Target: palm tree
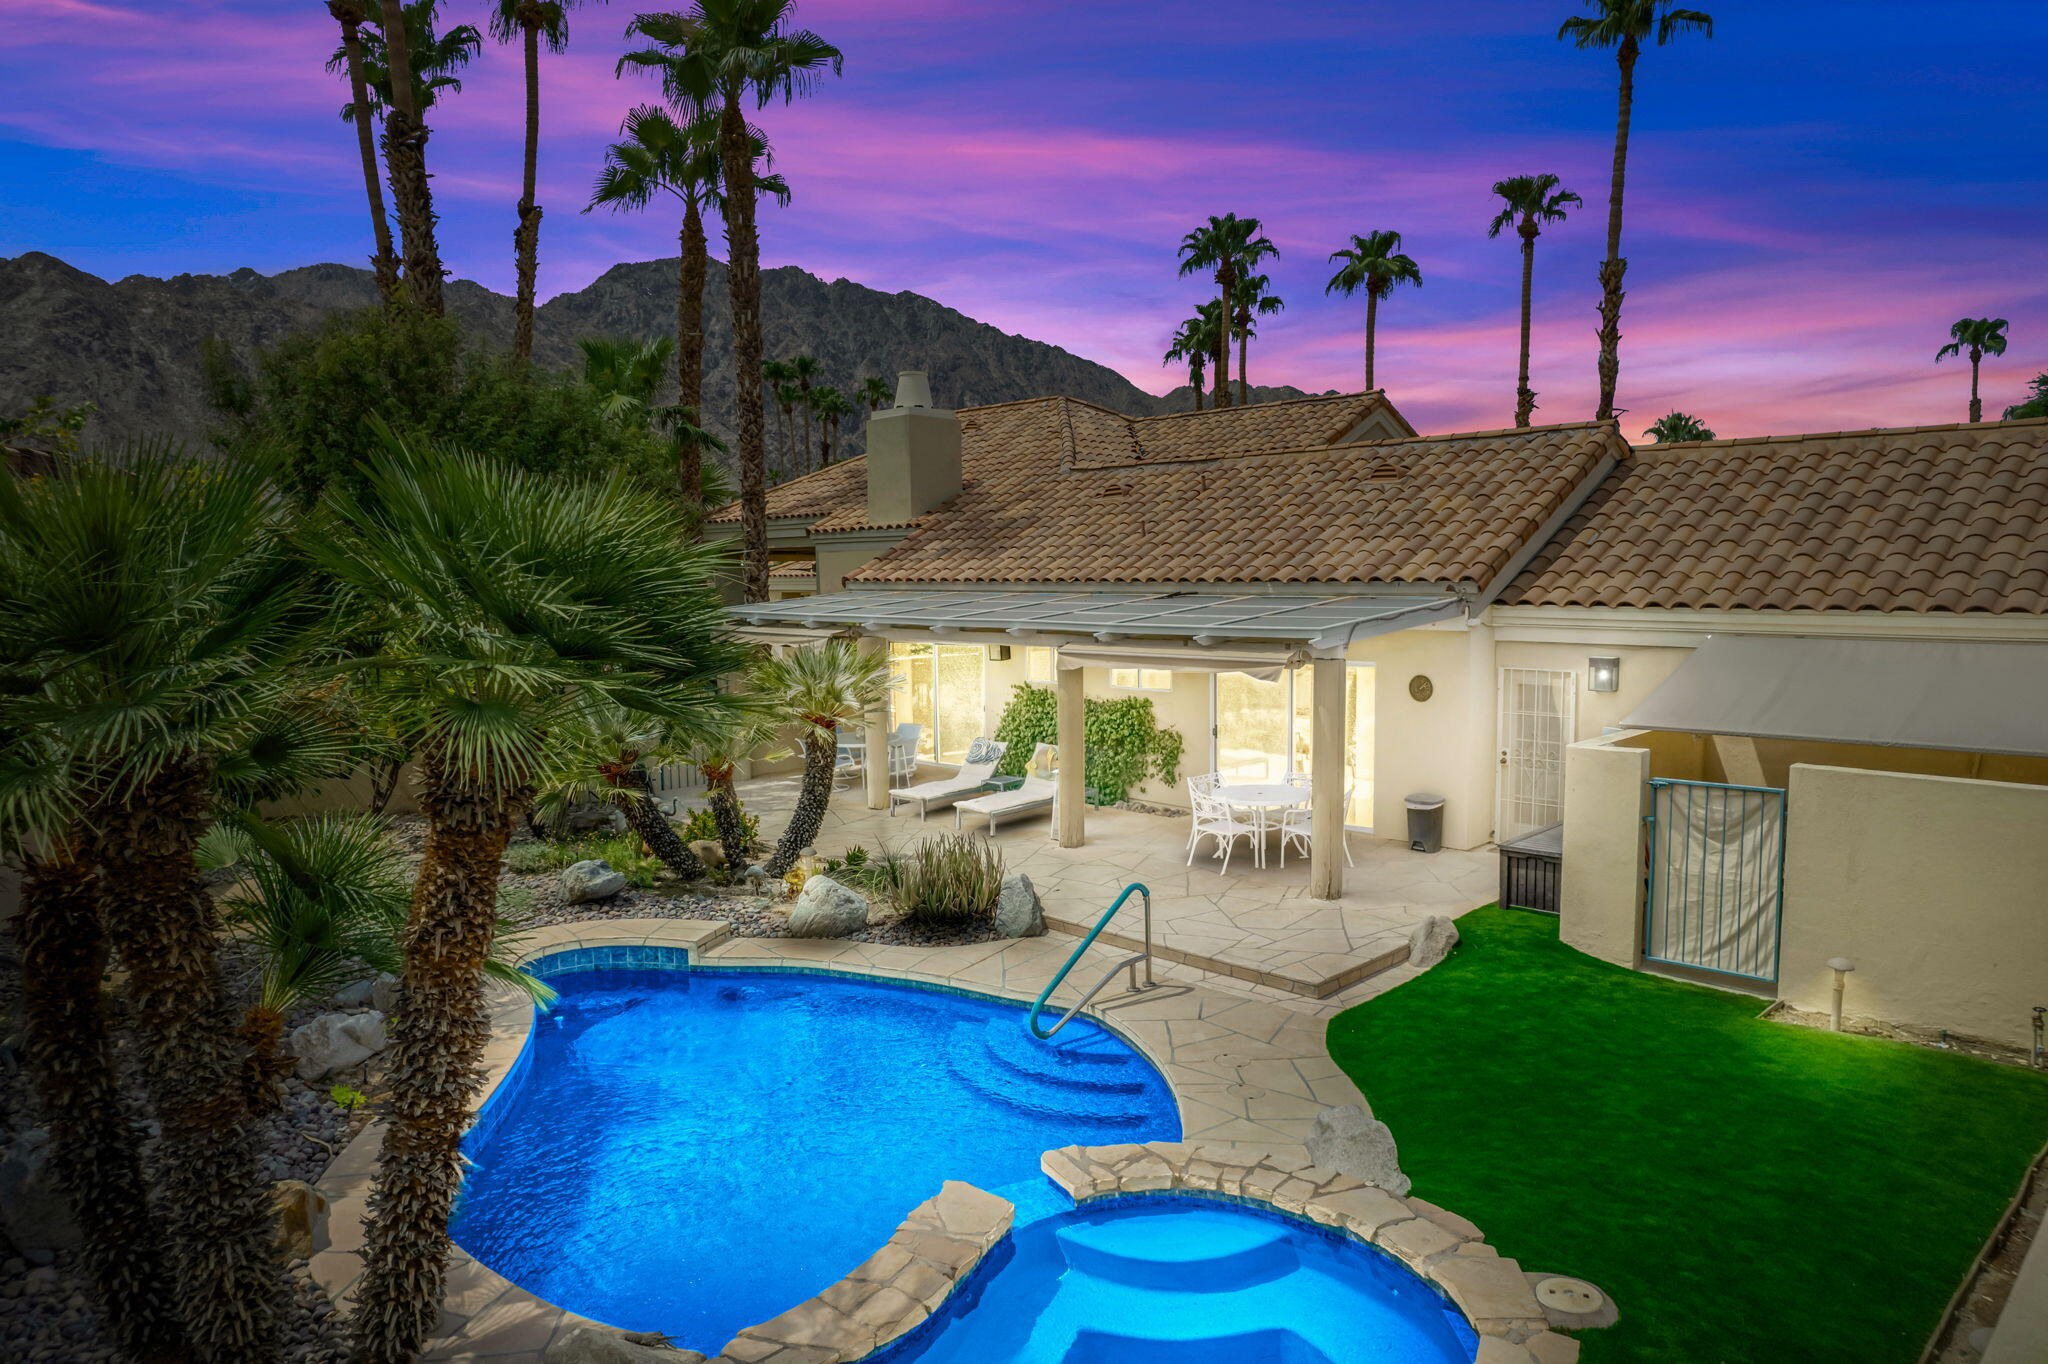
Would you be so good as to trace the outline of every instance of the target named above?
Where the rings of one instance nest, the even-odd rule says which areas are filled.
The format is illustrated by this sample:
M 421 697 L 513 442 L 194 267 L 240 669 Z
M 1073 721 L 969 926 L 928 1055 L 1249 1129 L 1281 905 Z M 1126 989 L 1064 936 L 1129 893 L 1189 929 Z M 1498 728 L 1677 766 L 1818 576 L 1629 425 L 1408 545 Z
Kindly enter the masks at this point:
M 1260 234 L 1261 224 L 1257 218 L 1239 218 L 1233 213 L 1219 217 L 1212 214 L 1205 225 L 1185 235 L 1179 247 L 1181 276 L 1209 270 L 1214 272 L 1222 321 L 1216 339 L 1213 404 L 1218 408 L 1230 405 L 1229 366 L 1233 300 L 1237 280 L 1251 271 L 1261 259 L 1278 255 L 1276 246 Z
M 1376 314 L 1378 305 L 1397 285 L 1408 284 L 1420 287 L 1423 281 L 1417 262 L 1400 251 L 1402 239 L 1398 231 L 1374 230 L 1362 235 L 1353 234 L 1350 246 L 1330 254 L 1329 260 L 1344 262 L 1326 285 L 1326 294 L 1338 293 L 1351 296 L 1363 288 L 1368 302 L 1364 357 L 1364 381 L 1367 391 L 1375 388 L 1375 360 Z
M 654 412 L 652 397 L 664 377 L 676 342 L 666 335 L 643 342 L 622 338 L 581 337 L 578 344 L 583 356 L 583 380 L 604 397 L 603 409 L 607 419 L 622 425 L 634 424 L 645 426 Z
M 1611 177 L 1605 258 L 1599 270 L 1602 292 L 1598 370 L 1601 394 L 1596 420 L 1613 420 L 1618 371 L 1619 324 L 1626 260 L 1620 255 L 1626 166 L 1632 109 L 1634 72 L 1643 42 L 1653 37 L 1659 47 L 1673 41 L 1679 34 L 1693 30 L 1712 38 L 1713 17 L 1697 10 L 1672 8 L 1670 0 L 1588 0 L 1594 13 L 1567 19 L 1559 28 L 1558 39 L 1570 38 L 1579 49 L 1615 47 L 1619 72 L 1618 114 Z
M 1979 394 L 1979 381 L 1981 361 L 1985 355 L 2002 356 L 2007 350 L 2007 319 L 1963 318 L 1951 326 L 1951 342 L 1937 351 L 1936 361 L 1967 353 L 1971 366 L 1971 386 L 1969 410 L 1969 422 L 1976 423 L 1982 421 L 1982 406 Z
M 514 236 L 517 281 L 513 351 L 519 362 L 531 360 L 537 269 L 537 245 L 542 212 L 537 202 L 537 148 L 539 137 L 539 48 L 544 39 L 550 52 L 561 52 L 567 47 L 566 8 L 576 0 L 496 0 L 490 19 L 491 34 L 500 41 L 521 40 L 523 47 L 525 118 L 522 192 L 518 208 L 519 219 Z
M 730 491 L 717 465 L 703 459 L 706 451 L 726 452 L 728 446 L 717 435 L 699 425 L 700 418 L 695 409 L 676 403 L 661 410 L 657 419 L 669 437 L 677 462 L 678 487 L 686 512 L 693 526 L 701 519 L 706 507 L 720 505 L 731 500 Z
M 422 113 L 436 105 L 443 94 L 458 94 L 464 86 L 459 74 L 481 51 L 483 34 L 472 25 L 462 24 L 437 32 L 439 0 L 411 0 L 404 8 L 410 83 L 417 109 Z M 390 57 L 380 20 L 359 31 L 367 108 L 372 119 L 385 119 L 391 105 Z M 347 71 L 346 43 L 331 55 L 325 67 L 331 72 Z M 356 123 L 361 116 L 354 101 L 340 107 L 342 121 Z
M 1284 310 L 1285 301 L 1268 292 L 1271 282 L 1265 274 L 1247 276 L 1237 280 L 1233 297 L 1233 323 L 1238 343 L 1238 373 L 1237 380 L 1240 405 L 1250 405 L 1251 394 L 1248 382 L 1248 341 L 1254 334 L 1254 316 L 1269 316 Z
M 1216 319 L 1220 309 L 1218 301 L 1212 300 L 1198 306 L 1196 316 L 1182 323 L 1163 358 L 1163 364 L 1185 362 L 1189 368 L 1189 382 L 1193 397 L 1193 412 L 1203 411 L 1203 376 L 1205 368 L 1214 355 L 1218 341 Z
M 833 462 L 834 443 L 844 418 L 856 412 L 854 404 L 836 387 L 822 386 L 812 391 L 809 408 L 817 414 L 820 424 L 819 468 L 823 468 Z
M 388 309 L 396 302 L 398 287 L 398 263 L 394 251 L 383 199 L 363 57 L 361 28 L 368 18 L 364 0 L 329 0 L 328 9 L 343 31 L 341 52 L 351 91 L 350 111 L 356 132 L 375 244 L 373 263 L 381 303 Z
M 788 362 L 770 359 L 763 362 L 762 373 L 769 401 L 774 405 L 778 419 L 778 444 L 782 467 L 787 471 L 793 466 L 793 412 L 795 400 L 794 373 Z M 791 395 L 788 401 L 784 400 L 784 389 L 789 389 Z
M 774 703 L 787 719 L 800 727 L 805 764 L 799 798 L 777 846 L 763 868 L 769 877 L 781 877 L 815 838 L 830 799 L 839 726 L 860 721 L 869 710 L 881 705 L 897 682 L 887 653 L 864 651 L 852 640 L 835 638 L 785 651 L 782 656 L 765 658 L 755 667 L 753 690 Z
M 1685 412 L 1675 410 L 1658 419 L 1646 432 L 1655 443 L 1710 441 L 1717 438 L 1715 432 L 1710 429 L 1698 418 Z
M 683 720 L 711 706 L 717 677 L 742 665 L 747 652 L 727 634 L 711 580 L 718 552 L 695 541 L 669 505 L 632 489 L 625 474 L 568 485 L 451 450 L 414 449 L 387 432 L 360 489 L 338 490 L 322 534 L 306 548 L 375 614 L 383 648 L 361 666 L 381 673 L 420 734 L 418 789 L 429 827 L 404 943 L 403 1011 L 394 1030 L 385 1133 L 353 1323 L 357 1352 L 366 1364 L 400 1364 L 413 1358 L 436 1320 L 449 1250 L 447 1219 L 462 1178 L 461 1141 L 481 1077 L 479 1062 L 488 1031 L 482 985 L 496 925 L 497 872 L 516 815 L 547 768 L 550 734 L 601 704 Z
M 798 445 L 800 456 L 792 472 L 800 474 L 807 471 L 805 467 L 811 459 L 813 426 L 815 411 L 812 400 L 814 382 L 820 371 L 820 363 L 816 357 L 806 354 L 799 354 L 786 363 L 798 394 L 794 407 L 801 414 L 802 436 Z
M 403 6 L 400 0 L 379 0 L 384 55 L 389 71 L 384 129 L 384 151 L 403 248 L 405 284 L 414 304 L 433 317 L 444 313 L 443 285 L 444 271 L 438 248 L 425 153 L 429 132 L 420 115 L 431 101 L 435 87 L 429 82 L 423 89 L 415 83 L 418 75 L 430 69 L 425 61 L 416 68 L 412 59 L 413 37 L 408 26 L 417 17 L 431 30 L 436 0 L 416 0 L 412 6 Z M 473 35 L 475 31 L 465 24 L 442 39 Z M 459 86 L 452 77 L 442 76 L 441 81 Z
M 278 1319 L 286 1284 L 241 1091 L 242 1058 L 217 960 L 219 912 L 194 859 L 216 802 L 247 770 L 251 752 L 285 762 L 295 741 L 269 731 L 288 678 L 300 667 L 322 615 L 285 543 L 284 501 L 250 465 L 212 463 L 199 472 L 169 447 L 147 447 L 108 461 L 80 461 L 62 479 L 0 480 L 0 664 L 0 732 L 21 736 L 51 758 L 46 794 L 61 804 L 40 872 L 62 863 L 89 865 L 100 924 L 126 976 L 140 1070 L 162 1133 L 156 1161 L 172 1297 L 142 1300 L 137 1310 L 182 1315 L 191 1359 L 260 1362 L 278 1356 Z M 58 965 L 66 994 L 97 975 L 101 953 L 76 904 L 44 903 L 37 909 L 69 925 L 75 957 Z M 118 1193 L 125 1179 L 117 1137 L 107 1151 L 109 1186 Z M 90 1084 L 90 1056 L 71 1046 L 74 1066 Z M 346 750 L 336 747 L 311 767 L 328 771 Z M 83 1048 L 91 1049 L 91 1023 L 79 1014 Z M 140 1200 L 119 1215 L 142 1217 Z
M 879 376 L 869 376 L 862 379 L 855 393 L 856 400 L 865 405 L 870 413 L 892 404 L 894 400 L 893 389 L 886 379 Z
M 775 762 L 788 755 L 781 747 L 784 717 L 773 699 L 745 686 L 726 694 L 732 708 L 719 722 L 695 734 L 681 750 L 705 777 L 708 804 L 728 870 L 737 875 L 749 866 L 752 852 L 734 782 L 739 764 L 752 756 Z
M 764 406 L 761 392 L 746 377 L 760 373 L 762 354 L 757 196 L 750 132 L 743 107 L 749 97 L 761 108 L 778 96 L 786 102 L 810 91 L 826 69 L 839 74 L 843 54 L 816 34 L 793 28 L 794 0 L 694 0 L 687 12 L 637 15 L 628 32 L 649 38 L 654 46 L 627 54 L 623 62 L 660 71 L 668 98 L 689 108 L 718 109 L 733 337 L 737 419 L 742 510 L 743 594 L 746 601 L 766 600 L 768 588 Z
M 772 397 L 782 415 L 785 452 L 783 464 L 787 477 L 803 472 L 802 465 L 807 456 L 798 450 L 795 411 L 802 405 L 808 413 L 807 395 L 794 381 L 776 384 Z
M 1521 240 L 1522 265 L 1520 346 L 1515 427 L 1528 428 L 1535 405 L 1535 395 L 1529 385 L 1534 250 L 1541 225 L 1563 221 L 1569 208 L 1583 204 L 1577 193 L 1558 189 L 1559 176 L 1547 173 L 1506 178 L 1494 184 L 1491 191 L 1502 199 L 1504 205 L 1489 225 L 1488 237 L 1497 237 L 1504 228 L 1514 225 Z

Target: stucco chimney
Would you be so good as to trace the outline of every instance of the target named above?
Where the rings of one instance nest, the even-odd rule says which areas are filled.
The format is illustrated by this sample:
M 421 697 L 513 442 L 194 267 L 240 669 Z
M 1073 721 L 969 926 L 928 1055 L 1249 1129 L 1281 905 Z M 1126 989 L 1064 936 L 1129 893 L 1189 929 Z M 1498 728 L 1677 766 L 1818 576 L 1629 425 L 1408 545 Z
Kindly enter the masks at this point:
M 890 525 L 908 522 L 956 496 L 961 490 L 961 427 L 955 411 L 933 408 L 927 373 L 913 370 L 900 373 L 894 407 L 874 412 L 867 424 L 868 519 L 871 524 Z

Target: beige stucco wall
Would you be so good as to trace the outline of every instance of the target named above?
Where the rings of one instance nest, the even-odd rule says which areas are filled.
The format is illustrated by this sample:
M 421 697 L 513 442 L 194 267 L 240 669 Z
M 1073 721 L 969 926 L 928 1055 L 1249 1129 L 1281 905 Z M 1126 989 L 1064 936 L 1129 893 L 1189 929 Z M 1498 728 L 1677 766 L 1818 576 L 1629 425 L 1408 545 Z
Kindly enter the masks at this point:
M 289 817 L 328 813 L 359 813 L 369 811 L 372 794 L 372 782 L 367 769 L 361 769 L 347 778 L 332 780 L 286 799 L 262 804 L 261 813 L 266 817 Z M 384 813 L 393 816 L 416 813 L 418 809 L 413 782 L 413 770 L 409 764 L 400 774 Z
M 1575 740 L 1599 736 L 1605 727 L 1621 727 L 1626 717 L 1663 684 L 1692 653 L 1692 648 L 1573 643 L 1539 643 L 1512 641 L 1497 645 L 1497 666 L 1570 671 L 1578 678 Z M 1618 691 L 1598 694 L 1588 689 L 1587 659 L 1598 656 L 1621 659 Z
M 1640 733 L 1626 732 L 1580 741 L 1567 748 L 1562 875 L 1560 890 L 1560 935 L 1567 944 L 1605 960 L 1632 967 L 1638 964 L 1643 888 L 1643 817 L 1647 812 L 1651 754 Z
M 1804 1009 L 1827 1008 L 1833 979 L 1824 962 L 1840 954 L 1854 960 L 1845 1005 L 1847 1012 L 1904 1024 L 1938 1027 L 2017 1045 L 2029 1044 L 2032 1006 L 2048 1003 L 2048 915 L 2041 896 L 2048 883 L 2048 787 L 1804 765 L 1792 768 L 1788 788 L 1787 861 L 1779 995 Z
M 1490 629 L 1482 628 L 1419 628 L 1363 641 L 1350 649 L 1346 661 L 1375 665 L 1375 750 L 1374 833 L 1381 837 L 1406 842 L 1405 796 L 1426 791 L 1445 796 L 1444 839 L 1448 847 L 1463 849 L 1482 846 L 1492 838 L 1495 794 L 1493 648 Z M 1428 676 L 1433 687 L 1428 701 L 1416 701 L 1408 691 L 1412 677 Z

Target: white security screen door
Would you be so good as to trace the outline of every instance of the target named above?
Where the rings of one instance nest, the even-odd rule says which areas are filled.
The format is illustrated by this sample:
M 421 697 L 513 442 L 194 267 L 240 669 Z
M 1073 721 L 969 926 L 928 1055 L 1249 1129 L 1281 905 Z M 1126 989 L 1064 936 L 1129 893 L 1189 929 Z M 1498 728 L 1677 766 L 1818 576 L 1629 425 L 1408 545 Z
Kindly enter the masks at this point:
M 1499 670 L 1499 777 L 1495 839 L 1504 842 L 1561 820 L 1564 789 L 1565 749 L 1575 736 L 1576 672 L 1561 670 L 1506 668 Z

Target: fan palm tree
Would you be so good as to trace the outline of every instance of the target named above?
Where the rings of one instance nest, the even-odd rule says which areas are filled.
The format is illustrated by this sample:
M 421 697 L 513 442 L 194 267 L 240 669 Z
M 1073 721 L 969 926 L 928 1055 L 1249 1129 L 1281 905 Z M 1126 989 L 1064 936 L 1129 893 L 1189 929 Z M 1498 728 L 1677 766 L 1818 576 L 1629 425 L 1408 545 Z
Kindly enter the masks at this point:
M 799 406 L 806 406 L 807 395 L 794 381 L 778 383 L 773 392 L 773 399 L 782 415 L 782 423 L 785 440 L 783 466 L 787 477 L 802 472 L 805 455 L 799 451 L 796 439 L 796 422 L 795 413 Z
M 706 451 L 726 452 L 726 443 L 715 434 L 699 425 L 700 418 L 695 410 L 679 403 L 662 409 L 657 419 L 672 445 L 677 464 L 678 488 L 693 529 L 707 507 L 722 505 L 731 500 L 731 492 L 717 464 L 704 458 Z
M 1685 412 L 1675 410 L 1658 419 L 1646 432 L 1655 443 L 1710 441 L 1717 438 L 1715 432 L 1710 429 L 1698 418 Z
M 1189 368 L 1189 381 L 1193 396 L 1193 411 L 1203 411 L 1203 376 L 1205 368 L 1215 353 L 1217 342 L 1216 316 L 1219 310 L 1218 302 L 1212 300 L 1198 307 L 1196 316 L 1182 323 L 1163 358 L 1162 364 L 1185 362 Z
M 854 405 L 837 387 L 821 386 L 811 392 L 809 407 L 818 417 L 820 428 L 819 468 L 830 465 L 834 459 L 834 444 L 843 420 L 857 411 Z
M 1568 209 L 1583 204 L 1577 193 L 1558 189 L 1559 176 L 1546 173 L 1506 178 L 1493 184 L 1492 192 L 1503 200 L 1503 206 L 1490 223 L 1488 237 L 1497 237 L 1504 228 L 1514 226 L 1521 239 L 1522 269 L 1519 362 L 1515 427 L 1528 427 L 1535 407 L 1535 395 L 1529 385 L 1534 251 L 1542 225 L 1564 221 Z
M 1632 110 L 1634 73 L 1643 43 L 1652 39 L 1661 47 L 1685 32 L 1696 31 L 1711 39 L 1714 19 L 1701 11 L 1672 7 L 1671 0 L 1589 0 L 1593 13 L 1569 18 L 1559 27 L 1558 39 L 1570 39 L 1579 50 L 1615 47 L 1619 74 L 1618 113 L 1611 175 L 1605 259 L 1599 270 L 1602 292 L 1598 371 L 1601 395 L 1596 420 L 1613 420 L 1618 374 L 1619 325 L 1626 260 L 1620 255 L 1626 168 Z
M 458 94 L 464 86 L 459 74 L 481 51 L 484 35 L 472 25 L 460 24 L 443 31 L 437 29 L 439 0 L 413 0 L 403 6 L 411 84 L 417 108 L 422 113 L 436 105 L 443 94 Z M 390 54 L 379 18 L 359 30 L 365 86 L 365 103 L 372 121 L 385 118 L 391 106 Z M 339 74 L 348 71 L 346 42 L 330 56 L 325 69 Z M 355 124 L 362 116 L 354 99 L 340 109 L 341 120 Z
M 421 115 L 434 98 L 434 79 L 460 87 L 452 76 L 431 77 L 419 85 L 415 80 L 430 69 L 428 61 L 413 63 L 413 36 L 408 27 L 416 15 L 431 30 L 436 0 L 416 0 L 413 6 L 403 6 L 400 0 L 379 0 L 383 56 L 388 69 L 383 149 L 401 235 L 406 289 L 413 303 L 432 317 L 444 314 L 443 271 L 437 240 L 425 151 L 429 133 Z M 456 34 L 468 41 L 476 32 L 465 24 L 433 44 L 420 43 L 423 58 L 440 51 Z M 478 35 L 468 45 L 472 53 L 481 40 Z
M 618 424 L 646 426 L 653 412 L 652 396 L 664 378 L 676 342 L 665 334 L 644 342 L 623 338 L 582 337 L 578 343 L 583 356 L 583 377 L 586 384 L 604 396 L 603 411 L 608 419 Z
M 487 1035 L 482 979 L 495 930 L 498 871 L 515 817 L 548 767 L 550 734 L 601 704 L 683 721 L 714 704 L 716 678 L 743 665 L 747 653 L 727 632 L 711 580 L 718 552 L 696 542 L 669 505 L 633 490 L 622 472 L 600 481 L 566 484 L 450 450 L 413 448 L 386 431 L 360 488 L 338 492 L 308 552 L 374 610 L 383 648 L 357 667 L 385 674 L 387 690 L 419 735 L 417 790 L 429 826 L 404 943 L 404 1010 L 394 1031 L 387 1123 L 352 1326 L 359 1355 L 370 1364 L 411 1361 L 436 1319 L 448 1252 L 447 1219 L 462 1178 L 461 1140 L 481 1076 L 478 1064 Z
M 1363 289 L 1367 299 L 1367 314 L 1364 356 L 1364 381 L 1367 391 L 1375 388 L 1376 313 L 1379 302 L 1401 284 L 1420 286 L 1424 282 L 1416 261 L 1401 252 L 1401 233 L 1376 229 L 1363 235 L 1353 234 L 1350 246 L 1330 254 L 1329 260 L 1343 262 L 1326 285 L 1326 294 L 1341 294 L 1348 297 Z
M 856 400 L 863 404 L 870 413 L 893 404 L 894 394 L 891 386 L 887 380 L 879 376 L 868 376 L 861 380 L 855 394 Z
M 225 788 L 247 779 L 253 753 L 282 764 L 296 746 L 287 729 L 270 732 L 289 679 L 302 666 L 322 615 L 287 544 L 284 502 L 251 466 L 211 463 L 200 473 L 170 447 L 148 447 L 108 461 L 82 461 L 62 479 L 0 480 L 0 732 L 24 736 L 52 759 L 52 855 L 89 863 L 106 940 L 126 973 L 141 1073 L 162 1133 L 156 1163 L 173 1301 L 145 1300 L 140 1310 L 182 1314 L 190 1358 L 203 1361 L 267 1361 L 279 1353 L 278 1318 L 286 1283 L 241 1094 L 242 1059 L 217 961 L 218 912 L 193 855 Z M 77 906 L 45 906 L 77 927 Z M 121 1182 L 117 1140 L 105 1178 Z M 311 767 L 329 771 L 346 752 L 338 749 Z M 78 986 L 79 961 L 63 979 Z
M 1971 385 L 1968 421 L 1975 423 L 1982 421 L 1982 407 L 1979 391 L 1979 381 L 1981 362 L 1985 355 L 2002 356 L 2007 350 L 2007 319 L 1963 318 L 1954 323 L 1950 329 L 1951 341 L 1936 352 L 1936 360 L 1967 354 L 1971 367 Z
M 1238 344 L 1238 398 L 1240 405 L 1249 405 L 1252 400 L 1248 377 L 1248 342 L 1255 333 L 1254 320 L 1256 316 L 1269 316 L 1284 311 L 1285 301 L 1269 293 L 1271 282 L 1268 276 L 1258 273 L 1237 280 L 1233 297 L 1233 324 Z
M 398 268 L 382 194 L 378 161 L 375 147 L 369 91 L 364 69 L 362 25 L 369 20 L 365 0 L 329 0 L 328 11 L 341 27 L 342 41 L 340 53 L 350 86 L 349 118 L 355 126 L 373 232 L 373 264 L 380 300 L 387 310 L 395 304 L 398 290 Z
M 702 772 L 706 781 L 707 801 L 727 868 L 736 875 L 750 865 L 752 852 L 734 782 L 739 765 L 751 757 L 773 762 L 789 755 L 781 746 L 785 717 L 774 700 L 750 688 L 751 672 L 738 689 L 726 693 L 731 708 L 717 723 L 694 734 L 680 749 L 688 761 Z
M 812 399 L 814 384 L 821 367 L 819 360 L 813 355 L 800 354 L 785 363 L 798 393 L 794 408 L 801 415 L 802 435 L 798 447 L 800 454 L 793 469 L 794 473 L 804 473 L 810 461 L 813 444 L 813 425 L 816 414 Z
M 793 372 L 787 362 L 776 360 L 764 360 L 762 370 L 768 400 L 776 409 L 778 426 L 778 451 L 783 469 L 788 470 L 793 467 L 793 438 L 795 393 Z M 789 400 L 784 400 L 784 390 L 789 390 Z
M 658 71 L 669 99 L 688 108 L 718 109 L 735 375 L 758 375 L 764 357 L 761 329 L 757 191 L 750 133 L 743 104 L 750 98 L 761 108 L 778 97 L 787 102 L 812 90 L 825 70 L 839 74 L 843 54 L 816 34 L 792 27 L 794 0 L 695 0 L 685 12 L 637 15 L 628 32 L 647 38 L 653 46 L 626 54 L 621 63 Z M 743 594 L 746 601 L 766 600 L 768 588 L 764 402 L 760 390 L 744 379 L 735 390 L 742 508 Z
M 805 763 L 798 803 L 763 870 L 771 877 L 782 876 L 815 838 L 830 799 L 837 749 L 837 732 L 842 725 L 859 722 L 869 711 L 881 705 L 897 682 L 887 653 L 863 651 L 854 640 L 835 638 L 785 651 L 782 656 L 765 658 L 755 668 L 750 687 L 799 727 Z M 883 761 L 883 755 L 870 755 L 870 761 Z
M 537 152 L 539 136 L 539 49 L 544 40 L 550 52 L 561 53 L 567 46 L 566 8 L 576 0 L 496 0 L 490 19 L 491 34 L 500 41 L 521 41 L 523 49 L 525 112 L 522 194 L 518 206 L 519 221 L 514 233 L 516 288 L 513 351 L 519 362 L 531 360 L 537 269 L 537 245 L 542 211 L 537 202 Z
M 1212 270 L 1216 281 L 1221 320 L 1216 339 L 1213 406 L 1230 406 L 1229 367 L 1233 300 L 1238 279 L 1250 273 L 1260 260 L 1278 255 L 1276 246 L 1260 233 L 1260 220 L 1228 214 L 1210 217 L 1205 225 L 1185 235 L 1179 247 L 1181 276 Z

